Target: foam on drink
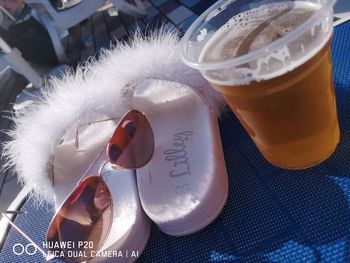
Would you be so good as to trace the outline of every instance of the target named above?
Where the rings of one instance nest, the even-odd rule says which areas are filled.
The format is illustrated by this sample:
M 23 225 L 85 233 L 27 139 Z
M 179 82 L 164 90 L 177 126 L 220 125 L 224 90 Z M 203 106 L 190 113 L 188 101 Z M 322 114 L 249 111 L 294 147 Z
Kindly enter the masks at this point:
M 255 51 L 262 48 L 267 48 L 270 43 L 277 41 L 297 28 L 315 13 L 321 6 L 317 4 L 303 1 L 291 1 L 287 2 L 278 2 L 265 5 L 243 12 L 231 18 L 228 22 L 215 32 L 203 49 L 199 58 L 200 63 L 220 62 L 244 55 Z M 239 85 L 248 84 L 253 81 L 258 81 L 270 79 L 284 74 L 303 64 L 316 54 L 327 42 L 332 31 L 328 26 L 326 19 L 320 19 L 318 23 L 296 40 L 290 42 L 285 44 L 263 56 L 257 57 L 244 64 L 230 68 L 204 72 L 205 77 L 211 82 L 223 85 Z M 202 40 L 197 38 L 198 42 Z

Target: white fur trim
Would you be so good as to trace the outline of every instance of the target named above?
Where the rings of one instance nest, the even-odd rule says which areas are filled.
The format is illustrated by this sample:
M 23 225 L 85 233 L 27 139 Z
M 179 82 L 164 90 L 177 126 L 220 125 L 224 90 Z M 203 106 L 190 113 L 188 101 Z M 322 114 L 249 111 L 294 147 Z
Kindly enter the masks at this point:
M 15 129 L 9 132 L 12 140 L 4 144 L 4 155 L 7 159 L 7 167 L 13 167 L 18 176 L 20 182 L 33 188 L 33 192 L 38 199 L 53 202 L 53 187 L 49 177 L 50 161 L 54 153 L 54 149 L 63 136 L 67 128 L 74 127 L 78 121 L 87 121 L 103 115 L 114 116 L 120 112 L 124 113 L 130 108 L 123 92 L 128 83 L 150 78 L 175 81 L 192 87 L 218 115 L 225 105 L 221 96 L 211 88 L 198 71 L 191 69 L 182 63 L 179 55 L 180 51 L 178 37 L 173 33 L 163 33 L 145 39 L 139 35 L 135 36 L 133 41 L 130 45 L 124 44 L 118 44 L 114 49 L 105 51 L 99 60 L 90 62 L 80 66 L 75 73 L 67 72 L 63 80 L 55 79 L 51 81 L 52 90 L 45 92 L 43 101 L 34 107 L 27 108 L 15 117 Z

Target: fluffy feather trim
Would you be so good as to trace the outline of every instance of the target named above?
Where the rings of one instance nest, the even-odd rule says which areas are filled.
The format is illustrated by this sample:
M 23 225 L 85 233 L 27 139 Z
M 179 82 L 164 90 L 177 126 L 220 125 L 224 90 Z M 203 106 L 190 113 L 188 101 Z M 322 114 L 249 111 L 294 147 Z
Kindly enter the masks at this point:
M 15 129 L 8 132 L 12 139 L 4 145 L 4 155 L 7 159 L 7 167 L 14 168 L 21 183 L 32 187 L 33 193 L 39 200 L 53 202 L 53 186 L 48 172 L 50 168 L 50 161 L 54 153 L 54 149 L 61 139 L 68 127 L 74 127 L 75 123 L 90 120 L 99 115 L 115 116 L 118 112 L 125 112 L 130 108 L 123 92 L 127 84 L 149 78 L 175 81 L 191 87 L 197 92 L 218 116 L 224 106 L 224 102 L 221 96 L 211 88 L 198 71 L 191 69 L 182 63 L 179 54 L 179 40 L 175 33 L 163 33 L 146 38 L 136 34 L 131 44 L 117 44 L 113 49 L 104 51 L 99 60 L 86 63 L 77 68 L 76 72 L 67 72 L 63 79 L 52 79 L 49 84 L 53 88 L 44 92 L 44 96 L 41 102 L 35 106 L 26 109 L 14 118 L 15 124 Z

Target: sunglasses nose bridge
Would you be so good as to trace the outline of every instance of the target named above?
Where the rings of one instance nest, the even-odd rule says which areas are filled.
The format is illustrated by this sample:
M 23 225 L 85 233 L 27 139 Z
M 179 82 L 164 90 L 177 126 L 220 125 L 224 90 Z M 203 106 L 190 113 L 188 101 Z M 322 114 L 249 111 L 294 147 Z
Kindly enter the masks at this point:
M 110 163 L 108 160 L 104 162 L 99 169 L 98 176 L 101 176 L 102 178 L 102 172 L 105 166 Z

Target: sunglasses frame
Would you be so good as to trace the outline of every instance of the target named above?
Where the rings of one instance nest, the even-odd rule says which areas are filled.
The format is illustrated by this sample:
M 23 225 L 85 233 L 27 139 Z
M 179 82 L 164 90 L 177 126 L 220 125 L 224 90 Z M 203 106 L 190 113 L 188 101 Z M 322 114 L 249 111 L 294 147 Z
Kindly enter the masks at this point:
M 99 159 L 110 143 L 117 130 L 123 122 L 129 113 L 134 111 L 140 113 L 147 120 L 144 113 L 134 109 L 135 110 L 130 110 L 121 118 L 116 127 L 111 137 L 92 163 L 85 172 L 79 179 L 76 186 L 65 199 L 55 213 L 49 224 L 45 239 L 47 242 L 47 236 L 53 222 L 61 209 L 62 209 L 66 202 L 77 189 L 83 181 L 91 177 L 98 177 L 107 189 L 109 191 L 109 189 L 103 178 L 102 172 L 105 166 L 110 163 L 113 167 L 117 167 L 122 168 L 121 166 L 113 164 L 110 159 L 107 152 L 108 160 L 103 163 L 100 167 L 97 175 L 93 175 L 87 176 L 87 175 L 91 169 Z M 32 244 L 38 249 L 47 262 L 55 258 L 54 254 L 47 253 L 17 226 L 6 214 L 20 214 L 27 213 L 24 211 L 6 211 L 2 213 L 3 217 L 8 221 L 10 225 Z M 79 129 L 84 126 L 111 120 L 115 120 L 119 117 L 112 117 L 114 118 L 105 119 L 92 122 L 78 126 L 76 133 L 75 140 L 75 150 L 79 152 Z M 97 252 L 103 245 L 110 232 L 113 220 L 113 215 L 111 212 L 111 219 L 107 230 L 105 236 L 101 242 L 100 247 L 96 248 Z M 109 193 L 111 211 L 115 210 L 114 209 L 113 202 L 111 194 Z M 153 139 L 153 149 L 149 160 L 153 157 L 154 151 L 154 135 L 152 130 L 150 128 Z M 66 260 L 73 262 L 71 258 L 65 257 Z M 140 166 L 135 168 L 135 169 L 140 167 L 146 164 L 147 162 Z M 89 257 L 83 261 L 91 259 Z

